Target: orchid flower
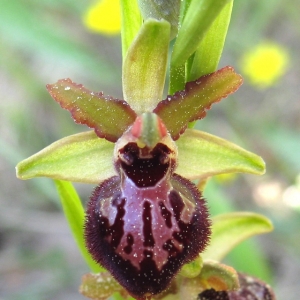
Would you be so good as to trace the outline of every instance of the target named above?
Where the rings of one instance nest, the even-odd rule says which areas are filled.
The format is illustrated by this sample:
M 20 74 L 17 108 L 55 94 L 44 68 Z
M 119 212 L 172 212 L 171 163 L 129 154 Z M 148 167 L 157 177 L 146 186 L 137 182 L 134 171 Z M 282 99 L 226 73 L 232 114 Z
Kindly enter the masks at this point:
M 170 294 L 177 289 L 176 275 L 181 273 L 182 293 L 188 293 L 184 289 L 191 283 L 188 278 L 193 278 L 193 287 L 198 280 L 202 290 L 212 288 L 216 290 L 220 282 L 225 290 L 238 289 L 238 275 L 233 269 L 210 260 L 221 260 L 234 244 L 254 234 L 270 231 L 272 226 L 265 218 L 254 214 L 226 216 L 211 222 L 204 197 L 192 180 L 203 181 L 216 174 L 240 172 L 263 175 L 265 166 L 262 158 L 228 141 L 204 132 L 188 128 L 190 123 L 203 118 L 212 105 L 236 91 L 242 83 L 242 77 L 229 66 L 193 79 L 163 99 L 171 34 L 170 22 L 163 20 L 147 19 L 134 36 L 133 30 L 123 36 L 123 99 L 117 99 L 100 92 L 93 92 L 69 79 L 63 79 L 53 84 L 48 84 L 47 88 L 53 99 L 70 112 L 75 122 L 86 125 L 94 130 L 66 137 L 56 142 L 18 164 L 17 176 L 23 180 L 39 176 L 49 177 L 56 180 L 72 230 L 77 232 L 76 238 L 83 254 L 91 268 L 97 275 L 89 274 L 84 277 L 80 292 L 95 299 L 106 299 L 116 290 L 125 296 L 130 295 L 137 299 L 164 298 L 167 287 Z M 97 184 L 88 204 L 85 217 L 74 192 L 67 188 L 64 181 L 70 181 Z M 191 40 L 182 39 L 179 31 L 177 41 L 182 40 L 184 52 L 175 42 L 171 64 L 171 76 L 181 68 L 183 59 L 190 56 Z M 254 220 L 258 228 L 245 226 L 238 235 L 231 230 L 236 221 L 245 225 Z M 181 85 L 181 77 L 179 81 L 171 80 L 169 92 Z M 197 66 L 190 68 L 188 79 L 195 77 Z M 229 231 L 234 238 L 224 245 Z M 109 273 L 103 271 L 97 264 L 107 269 Z M 224 232 L 225 224 L 229 224 L 228 230 Z M 213 12 L 211 21 L 218 15 Z M 224 2 L 218 9 L 223 10 Z

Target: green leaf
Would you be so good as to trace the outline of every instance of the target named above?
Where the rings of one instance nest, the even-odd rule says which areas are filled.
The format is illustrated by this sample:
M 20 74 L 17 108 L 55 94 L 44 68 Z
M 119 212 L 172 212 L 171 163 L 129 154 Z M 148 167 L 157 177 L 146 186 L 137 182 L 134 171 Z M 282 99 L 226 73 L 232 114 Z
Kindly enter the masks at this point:
M 21 179 L 29 179 L 35 177 L 49 177 L 54 179 L 58 179 L 78 182 L 98 184 L 102 181 L 112 176 L 116 175 L 113 165 L 113 154 L 114 144 L 102 139 L 98 138 L 93 131 L 90 131 L 66 137 L 53 143 L 39 152 L 17 164 L 17 177 Z
M 128 294 L 124 288 L 114 279 L 110 273 L 106 272 L 103 272 L 99 274 L 93 274 L 89 273 L 84 275 L 82 278 L 82 282 L 79 289 L 80 293 L 88 298 L 92 299 L 101 300 L 106 300 L 116 292 L 120 292 L 124 296 L 123 300 L 127 298 Z
M 171 34 L 170 39 L 173 39 L 176 35 L 178 30 L 178 26 L 180 9 L 181 0 L 162 1 L 152 0 L 138 0 L 139 6 L 144 19 L 153 18 L 159 20 L 163 19 L 167 21 L 171 24 Z
M 162 98 L 165 81 L 170 31 L 170 24 L 166 21 L 159 21 L 152 19 L 148 19 L 143 25 L 138 35 L 129 48 L 123 65 L 123 88 L 124 98 L 136 112 L 138 114 L 148 111 L 152 111 L 157 104 Z
M 269 219 L 261 215 L 255 213 L 245 212 L 235 212 L 233 213 L 223 214 L 213 218 L 213 222 L 211 240 L 209 245 L 206 250 L 202 253 L 203 259 L 211 259 L 220 261 L 225 257 L 227 253 L 231 251 L 234 247 L 246 239 L 252 236 L 269 232 L 273 230 L 273 226 Z
M 181 133 L 183 133 L 189 122 L 205 117 L 206 113 L 205 111 L 210 108 L 212 104 L 221 100 L 237 90 L 242 83 L 242 79 L 241 76 L 234 72 L 232 67 L 227 66 L 213 73 L 201 77 L 197 80 L 186 84 L 185 90 L 176 92 L 173 96 L 169 96 L 164 100 L 158 103 L 158 104 L 154 111 L 163 121 L 174 140 L 178 139 Z
M 185 63 L 190 56 L 195 52 L 199 44 L 204 37 L 207 31 L 223 8 L 230 0 L 213 0 L 215 1 L 207 0 L 196 0 L 192 1 L 184 18 L 175 43 L 171 59 L 171 66 L 179 66 Z
M 120 1 L 121 7 L 121 26 L 122 48 L 122 52 L 123 62 L 129 47 L 131 44 L 138 32 L 142 24 L 142 18 L 139 9 L 138 5 L 137 0 L 122 0 Z
M 48 84 L 47 88 L 53 99 L 59 103 L 61 107 L 70 111 L 75 122 L 88 125 L 89 127 L 94 128 L 97 135 L 110 141 L 115 142 L 134 121 L 136 117 L 135 113 L 125 101 L 111 98 L 113 97 L 105 97 L 102 92 L 98 93 L 91 92 L 80 84 L 76 84 L 69 79 L 63 79 L 54 84 Z
M 244 241 L 238 245 L 227 255 L 226 260 L 232 266 L 237 270 L 244 273 L 253 275 L 266 281 L 270 283 L 271 282 L 272 274 L 264 253 L 259 245 L 259 241 L 255 239 L 249 239 Z M 203 193 L 204 197 L 209 200 L 209 210 L 212 216 L 218 215 L 224 213 L 228 213 L 236 210 L 228 194 L 225 193 L 225 189 L 223 189 L 214 177 L 210 180 L 208 180 L 207 184 Z M 247 260 L 244 258 L 247 257 Z
M 91 271 L 97 273 L 105 270 L 97 264 L 92 258 L 88 251 L 85 245 L 84 236 L 84 231 L 83 233 L 84 225 L 85 213 L 82 204 L 78 195 L 76 191 L 71 183 L 66 181 L 54 180 L 55 184 L 59 194 L 65 216 L 67 220 L 72 233 L 75 240 L 82 255 L 85 260 Z
M 238 172 L 249 173 L 259 175 L 263 174 L 265 171 L 265 163 L 260 157 L 228 141 L 201 131 L 191 129 L 187 129 L 185 133 L 180 138 L 176 143 L 178 147 L 178 167 L 175 172 L 184 177 L 190 179 L 198 179 L 202 180 L 208 177 L 218 174 Z
M 219 62 L 222 53 L 227 32 L 230 21 L 232 8 L 233 4 L 233 0 L 231 0 L 222 10 L 206 33 L 203 39 L 200 43 L 195 53 L 190 71 L 187 76 L 187 81 L 191 81 L 196 79 L 202 76 L 213 72 L 217 69 Z

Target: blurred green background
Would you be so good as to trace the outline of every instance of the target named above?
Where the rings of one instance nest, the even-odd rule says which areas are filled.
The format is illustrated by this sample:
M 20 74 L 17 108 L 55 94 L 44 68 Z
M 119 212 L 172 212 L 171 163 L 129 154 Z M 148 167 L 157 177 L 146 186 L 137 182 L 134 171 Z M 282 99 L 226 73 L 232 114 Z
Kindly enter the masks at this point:
M 24 182 L 15 178 L 15 166 L 18 162 L 64 136 L 87 130 L 84 126 L 75 125 L 68 112 L 61 109 L 46 92 L 45 85 L 67 77 L 95 91 L 104 91 L 106 95 L 122 98 L 121 83 L 121 48 L 119 36 L 109 37 L 89 32 L 82 22 L 82 15 L 92 1 L 52 0 L 0 0 L 0 174 L 1 178 L 0 201 L 0 300 L 86 299 L 77 293 L 81 278 L 88 270 L 81 258 L 63 215 L 54 185 L 50 179 L 35 179 Z M 261 212 L 273 221 L 275 228 L 273 233 L 255 238 L 241 245 L 225 261 L 242 271 L 248 272 L 272 283 L 279 299 L 298 300 L 300 292 L 299 279 L 300 273 L 300 182 L 296 183 L 300 170 L 300 34 L 299 1 L 289 0 L 235 0 L 233 15 L 220 67 L 230 64 L 242 74 L 241 56 L 252 47 L 265 40 L 275 42 L 286 48 L 290 58 L 289 69 L 272 87 L 263 89 L 253 86 L 247 78 L 238 92 L 213 107 L 205 119 L 198 122 L 197 128 L 230 140 L 263 157 L 267 165 L 267 173 L 263 176 L 239 175 L 231 179 L 214 179 L 209 182 L 205 192 L 212 214 L 233 210 Z M 91 185 L 75 184 L 85 204 L 93 188 Z

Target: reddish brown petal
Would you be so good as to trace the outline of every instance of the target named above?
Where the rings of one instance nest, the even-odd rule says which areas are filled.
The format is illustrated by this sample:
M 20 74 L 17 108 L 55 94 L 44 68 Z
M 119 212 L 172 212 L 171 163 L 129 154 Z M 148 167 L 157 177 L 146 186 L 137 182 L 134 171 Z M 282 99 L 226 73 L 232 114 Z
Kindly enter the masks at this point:
M 161 101 L 153 111 L 162 119 L 173 139 L 178 139 L 180 135 L 185 131 L 188 123 L 198 119 L 204 118 L 206 114 L 206 110 L 210 109 L 212 104 L 221 100 L 237 90 L 242 83 L 242 79 L 241 76 L 234 72 L 234 68 L 227 66 L 213 73 L 201 77 L 195 81 L 189 82 L 186 85 L 184 90 L 176 92 L 173 96 L 168 96 L 165 100 Z
M 134 121 L 136 117 L 136 114 L 124 100 L 115 99 L 111 97 L 104 96 L 102 92 L 95 93 L 83 87 L 83 85 L 74 83 L 69 79 L 63 79 L 54 84 L 48 84 L 47 88 L 52 97 L 60 104 L 62 108 L 69 110 L 76 123 L 85 124 L 94 129 L 96 133 L 99 137 L 104 138 L 114 143 Z

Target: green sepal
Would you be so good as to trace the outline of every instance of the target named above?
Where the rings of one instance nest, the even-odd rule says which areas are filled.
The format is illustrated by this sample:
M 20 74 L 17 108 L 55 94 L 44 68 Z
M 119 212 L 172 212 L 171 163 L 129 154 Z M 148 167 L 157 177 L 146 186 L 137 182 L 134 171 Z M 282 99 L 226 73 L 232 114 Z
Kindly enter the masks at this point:
M 156 1 L 158 0 L 138 0 L 139 6 L 144 19 L 153 18 L 159 20 L 163 19 L 167 21 L 171 24 L 171 34 L 170 39 L 173 39 L 176 35 L 178 30 L 178 26 L 180 10 L 181 0 L 170 0 L 166 1 L 162 0 Z
M 200 131 L 191 129 L 187 129 L 185 133 L 180 138 L 176 143 L 178 147 L 178 166 L 175 172 L 186 178 L 193 180 L 198 179 L 203 180 L 214 175 L 228 173 L 237 173 L 237 172 L 261 175 L 265 172 L 265 164 L 262 158 L 228 141 L 213 135 Z
M 262 215 L 250 212 L 234 212 L 216 216 L 212 220 L 213 223 L 212 228 L 212 233 L 210 243 L 206 250 L 202 254 L 203 259 L 210 259 L 219 261 L 223 259 L 233 248 L 243 241 L 252 236 L 260 234 L 267 233 L 273 230 L 273 226 L 270 220 L 263 216 Z
M 114 144 L 102 139 L 98 138 L 94 132 L 90 131 L 69 136 L 57 141 L 30 157 L 24 160 L 17 165 L 17 177 L 21 179 L 29 179 L 35 177 L 49 177 L 55 179 L 66 180 L 70 181 L 96 184 L 112 176 L 116 175 L 113 164 L 113 154 Z M 218 137 L 197 130 L 187 129 L 186 131 L 176 143 L 178 147 L 178 167 L 175 172 L 186 178 L 203 180 L 213 175 L 226 173 L 239 172 L 250 173 L 260 175 L 264 173 L 265 169 L 264 161 L 258 156 L 252 153 L 247 151 L 236 145 Z
M 187 75 L 187 81 L 191 81 L 196 79 L 202 76 L 213 72 L 217 69 L 221 56 L 223 49 L 228 28 L 230 21 L 232 8 L 233 4 L 233 0 L 225 5 L 220 13 L 214 21 L 211 26 L 206 33 L 203 39 L 200 43 L 193 57 L 191 67 Z
M 98 93 L 91 92 L 80 84 L 76 84 L 69 79 L 63 79 L 54 84 L 48 84 L 47 88 L 52 97 L 60 104 L 62 108 L 69 110 L 76 123 L 88 125 L 90 128 L 94 128 L 96 133 L 99 137 L 104 138 L 114 143 L 134 121 L 136 117 L 136 114 L 125 101 L 104 96 L 102 92 Z
M 137 36 L 129 48 L 123 64 L 123 90 L 124 98 L 135 111 L 138 114 L 148 111 L 152 111 L 162 98 L 166 75 L 168 50 L 170 31 L 170 25 L 166 20 L 158 21 L 154 19 L 147 19 L 143 25 Z
M 84 225 L 85 213 L 82 204 L 78 195 L 76 191 L 71 183 L 66 181 L 54 180 L 55 184 L 60 197 L 60 198 L 64 213 L 74 238 L 81 253 L 84 259 L 92 272 L 98 273 L 104 271 L 105 269 L 95 262 L 89 253 L 86 247 L 84 239 Z
M 120 0 L 121 10 L 121 26 L 122 48 L 122 53 L 123 61 L 124 61 L 127 51 L 138 32 L 142 24 L 142 18 L 138 5 L 137 0 Z
M 197 49 L 199 44 L 204 37 L 207 31 L 223 8 L 230 0 L 198 0 L 191 2 L 187 11 L 185 15 L 181 26 L 178 32 L 178 36 L 174 45 L 173 51 L 171 59 L 171 65 L 176 67 L 184 64 L 187 60 Z
M 29 179 L 35 177 L 48 177 L 56 179 L 78 182 L 98 184 L 102 181 L 112 176 L 116 175 L 113 165 L 113 154 L 114 144 L 109 142 L 104 139 L 100 139 L 93 131 L 90 131 L 69 136 L 57 141 L 30 157 L 19 163 L 16 168 L 17 172 L 17 177 L 21 179 Z
M 205 117 L 207 108 L 209 110 L 212 104 L 221 100 L 237 90 L 242 83 L 242 78 L 239 74 L 235 73 L 232 67 L 227 66 L 213 73 L 201 77 L 195 81 L 189 82 L 186 85 L 184 90 L 176 92 L 175 94 L 158 103 L 158 104 L 154 111 L 163 121 L 169 132 L 174 140 L 178 139 L 180 135 L 184 132 L 189 122 Z

